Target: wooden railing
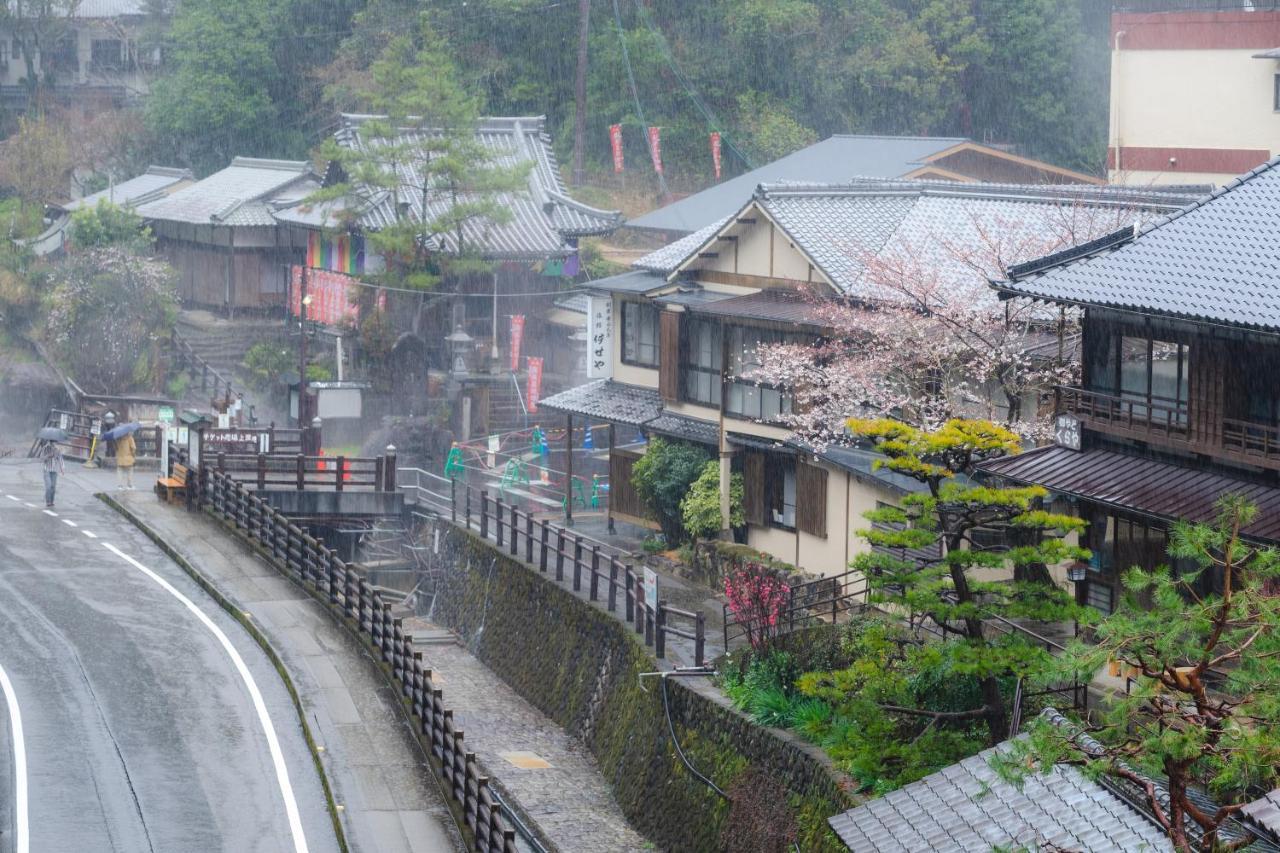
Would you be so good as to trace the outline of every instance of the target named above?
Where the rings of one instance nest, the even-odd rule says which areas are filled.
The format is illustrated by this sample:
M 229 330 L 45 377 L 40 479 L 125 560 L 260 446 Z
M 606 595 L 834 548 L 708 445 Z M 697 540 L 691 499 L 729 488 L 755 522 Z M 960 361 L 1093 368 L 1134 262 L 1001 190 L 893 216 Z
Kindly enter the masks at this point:
M 1220 443 L 1224 450 L 1246 458 L 1275 462 L 1280 460 L 1280 427 L 1260 424 L 1242 420 L 1223 418 Z
M 241 483 L 249 484 L 259 489 L 286 488 L 302 491 L 306 489 L 396 491 L 395 454 L 376 457 L 318 456 L 281 453 L 238 454 L 219 452 L 213 455 L 213 468 Z
M 226 472 L 205 467 L 198 473 L 195 503 L 233 527 L 239 533 L 258 547 L 278 569 L 309 591 L 341 619 L 351 625 L 372 646 L 395 679 L 409 705 L 419 739 L 433 756 L 446 791 L 458 804 L 475 839 L 475 850 L 487 853 L 517 853 L 515 826 L 523 826 L 507 813 L 478 764 L 475 753 L 466 749 L 463 731 L 455 724 L 453 712 L 444 706 L 442 694 L 403 625 L 402 618 L 356 568 L 345 563 L 332 550 L 294 524 Z M 169 456 L 175 462 L 182 458 L 182 451 L 175 447 Z M 532 836 L 525 838 L 536 851 L 544 849 Z
M 1154 396 L 1117 395 L 1060 385 L 1057 389 L 1057 411 L 1074 415 L 1092 426 L 1103 430 L 1142 437 L 1152 435 L 1176 439 L 1187 440 L 1190 436 L 1189 408 L 1186 402 Z
M 857 570 L 851 570 L 839 575 L 819 578 L 794 585 L 790 589 L 787 600 L 780 612 L 773 628 L 777 632 L 789 632 L 821 622 L 835 624 L 842 613 L 865 609 L 868 601 L 869 588 L 864 574 Z M 765 628 L 762 615 L 740 620 L 726 603 L 723 607 L 723 638 L 725 650 L 729 650 L 731 643 L 746 638 L 753 628 Z
M 175 366 L 180 370 L 185 371 L 200 382 L 200 390 L 216 400 L 220 396 L 229 403 L 241 392 L 234 388 L 229 379 L 223 376 L 192 348 L 190 344 L 174 332 L 170 339 Z

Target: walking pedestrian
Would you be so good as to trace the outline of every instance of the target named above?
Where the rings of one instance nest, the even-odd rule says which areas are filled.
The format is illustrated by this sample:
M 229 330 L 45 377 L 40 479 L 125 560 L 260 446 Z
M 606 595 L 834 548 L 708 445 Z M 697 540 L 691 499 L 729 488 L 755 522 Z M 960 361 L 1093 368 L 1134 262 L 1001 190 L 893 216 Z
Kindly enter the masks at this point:
M 135 460 L 136 444 L 132 433 L 120 437 L 115 443 L 118 490 L 134 490 L 133 471 Z
M 63 454 L 59 446 L 55 442 L 49 441 L 42 446 L 41 457 L 45 487 L 45 499 L 47 507 L 54 507 L 57 479 L 59 474 L 65 473 L 65 468 Z

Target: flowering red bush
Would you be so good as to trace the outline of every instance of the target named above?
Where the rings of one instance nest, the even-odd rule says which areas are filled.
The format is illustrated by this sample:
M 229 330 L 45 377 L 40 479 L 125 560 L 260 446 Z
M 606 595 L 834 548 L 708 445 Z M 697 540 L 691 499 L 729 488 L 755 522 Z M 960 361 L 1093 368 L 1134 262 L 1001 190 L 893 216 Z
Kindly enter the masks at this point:
M 724 587 L 730 609 L 736 622 L 743 626 L 748 641 L 754 650 L 762 648 L 768 639 L 780 634 L 782 617 L 790 598 L 790 588 L 781 572 L 757 562 L 746 562 L 726 573 Z

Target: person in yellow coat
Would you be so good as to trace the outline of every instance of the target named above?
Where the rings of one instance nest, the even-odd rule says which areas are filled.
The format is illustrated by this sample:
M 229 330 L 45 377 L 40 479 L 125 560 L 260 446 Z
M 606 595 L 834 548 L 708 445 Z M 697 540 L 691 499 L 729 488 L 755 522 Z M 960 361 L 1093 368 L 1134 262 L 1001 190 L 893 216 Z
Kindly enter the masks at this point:
M 134 490 L 133 469 L 135 464 L 136 446 L 133 434 L 129 433 L 116 440 L 115 444 L 116 452 L 116 463 L 118 490 Z

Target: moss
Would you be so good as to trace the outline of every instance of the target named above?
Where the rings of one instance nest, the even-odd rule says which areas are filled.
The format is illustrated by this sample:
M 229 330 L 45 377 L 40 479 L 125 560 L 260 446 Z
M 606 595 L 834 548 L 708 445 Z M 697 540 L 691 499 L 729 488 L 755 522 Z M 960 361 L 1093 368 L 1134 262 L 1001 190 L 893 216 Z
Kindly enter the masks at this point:
M 474 653 L 528 701 L 587 744 L 629 821 L 661 849 L 718 850 L 729 803 L 689 771 L 672 746 L 659 679 L 640 676 L 659 667 L 626 624 L 546 580 L 539 572 L 507 557 L 475 536 L 448 525 L 441 526 L 440 575 L 433 618 L 458 632 Z M 839 849 L 825 819 L 857 803 L 819 753 L 793 738 L 761 728 L 733 710 L 697 692 L 681 678 L 667 679 L 671 726 L 692 765 L 725 792 L 752 767 L 771 776 L 786 788 L 800 831 L 799 843 L 804 850 Z

